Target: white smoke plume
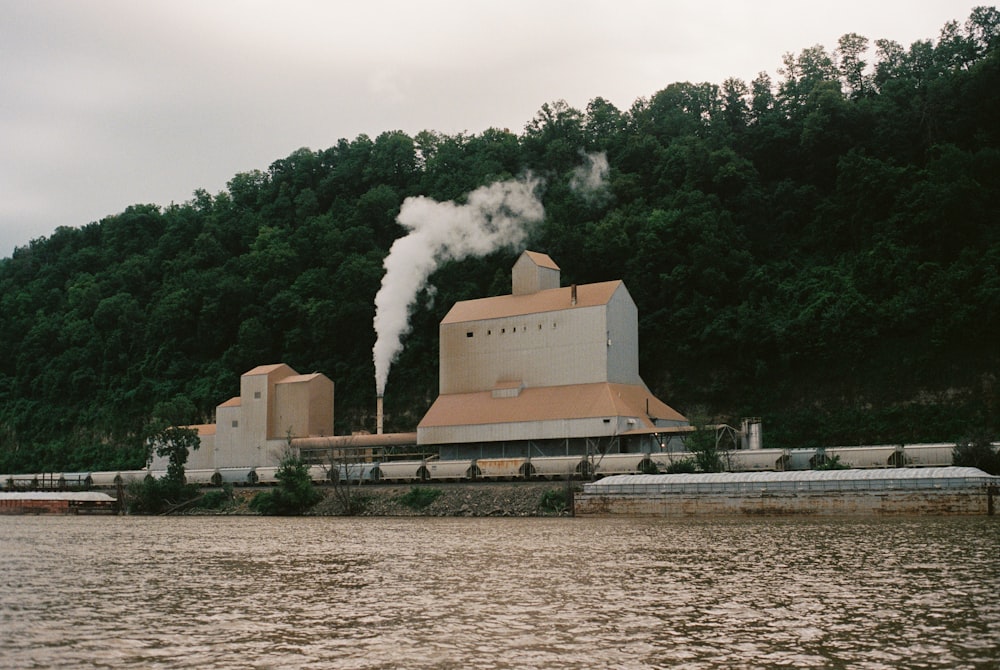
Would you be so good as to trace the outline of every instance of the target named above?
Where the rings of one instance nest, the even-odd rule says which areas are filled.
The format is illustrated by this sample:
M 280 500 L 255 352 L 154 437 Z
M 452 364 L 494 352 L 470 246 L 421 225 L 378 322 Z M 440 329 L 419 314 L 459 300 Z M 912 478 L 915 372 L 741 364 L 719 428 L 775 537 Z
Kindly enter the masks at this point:
M 390 368 L 402 348 L 401 338 L 409 331 L 409 309 L 433 272 L 445 261 L 482 256 L 505 247 L 517 248 L 526 238 L 528 225 L 543 220 L 544 208 L 536 193 L 539 181 L 530 176 L 521 179 L 499 182 L 479 188 L 468 194 L 466 203 L 440 202 L 423 196 L 406 198 L 396 221 L 409 231 L 407 235 L 396 240 L 384 262 L 385 273 L 375 300 L 376 311 L 374 321 L 376 340 L 373 350 L 377 395 L 383 395 Z
M 606 190 L 609 173 L 609 165 L 605 152 L 588 154 L 580 151 L 584 162 L 573 171 L 570 181 L 570 186 L 573 191 L 587 198 L 599 196 Z

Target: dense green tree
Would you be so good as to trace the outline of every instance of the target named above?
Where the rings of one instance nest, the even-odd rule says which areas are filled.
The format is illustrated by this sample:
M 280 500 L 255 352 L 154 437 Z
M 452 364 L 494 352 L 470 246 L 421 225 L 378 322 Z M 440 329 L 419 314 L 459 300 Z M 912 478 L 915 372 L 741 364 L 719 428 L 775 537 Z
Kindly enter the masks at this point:
M 938 36 L 906 46 L 887 40 L 844 34 L 831 52 L 818 44 L 784 56 L 776 78 L 762 71 L 752 82 L 670 83 L 623 111 L 597 97 L 582 112 L 563 101 L 545 103 L 520 133 L 499 129 L 449 135 L 427 130 L 412 137 L 398 130 L 341 140 L 325 150 L 298 149 L 264 169 L 238 174 L 216 195 L 198 189 L 189 202 L 162 207 L 143 203 L 82 227 L 62 226 L 0 262 L 0 472 L 142 467 L 150 425 L 164 403 L 176 405 L 173 426 L 211 421 L 215 406 L 236 393 L 240 373 L 261 363 L 286 362 L 299 369 L 323 371 L 337 383 L 337 432 L 372 429 L 372 305 L 389 248 L 404 231 L 395 218 L 409 195 L 461 202 L 472 189 L 530 171 L 544 179 L 545 220 L 529 231 L 528 246 L 547 252 L 560 264 L 565 284 L 623 278 L 640 308 L 641 373 L 652 389 L 681 411 L 735 420 L 744 414 L 764 417 L 770 446 L 951 439 L 1000 432 L 1000 354 L 996 334 L 1000 329 L 1000 13 L 993 7 L 976 7 L 965 21 L 948 22 Z M 411 430 L 437 393 L 437 323 L 455 301 L 506 292 L 515 251 L 503 250 L 486 257 L 441 265 L 412 312 L 411 328 L 387 389 L 390 430 Z M 604 151 L 610 165 L 609 186 L 599 199 L 583 198 L 571 188 L 573 171 L 589 151 Z

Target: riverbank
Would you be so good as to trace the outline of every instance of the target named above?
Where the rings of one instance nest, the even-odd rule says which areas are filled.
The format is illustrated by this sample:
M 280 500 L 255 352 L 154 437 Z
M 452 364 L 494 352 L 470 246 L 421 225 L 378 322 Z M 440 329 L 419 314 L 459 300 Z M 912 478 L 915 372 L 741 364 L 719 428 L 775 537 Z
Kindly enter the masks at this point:
M 550 481 L 546 482 L 490 482 L 365 485 L 339 489 L 332 487 L 319 487 L 324 498 L 305 514 L 313 516 L 338 516 L 344 514 L 345 498 L 349 497 L 352 503 L 357 505 L 357 516 L 384 517 L 418 516 L 441 517 L 504 517 L 569 516 L 572 492 L 580 487 L 579 482 L 571 482 L 568 496 L 566 482 Z M 233 500 L 216 510 L 192 509 L 185 514 L 234 515 L 256 515 L 250 507 L 250 501 L 258 493 L 268 489 L 248 488 L 234 491 Z

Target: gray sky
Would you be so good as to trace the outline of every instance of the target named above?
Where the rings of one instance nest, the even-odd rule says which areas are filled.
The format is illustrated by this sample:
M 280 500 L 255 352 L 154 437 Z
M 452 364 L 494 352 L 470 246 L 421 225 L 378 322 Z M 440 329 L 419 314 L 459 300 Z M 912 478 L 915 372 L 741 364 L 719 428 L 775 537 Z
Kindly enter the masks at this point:
M 139 203 L 184 203 L 198 187 L 217 194 L 236 173 L 262 169 L 300 147 L 322 149 L 364 133 L 373 138 L 387 130 L 479 133 L 492 126 L 520 133 L 544 103 L 562 99 L 582 111 L 595 96 L 605 98 L 623 110 L 677 81 L 721 83 L 731 75 L 749 81 L 764 70 L 777 80 L 782 55 L 820 43 L 832 51 L 841 35 L 851 32 L 898 41 L 906 48 L 917 39 L 935 38 L 947 20 L 964 21 L 977 3 L 954 0 L 847 0 L 820 3 L 807 0 L 699 1 L 608 0 L 403 1 L 264 0 L 0 0 L 0 258 L 61 225 L 80 226 Z

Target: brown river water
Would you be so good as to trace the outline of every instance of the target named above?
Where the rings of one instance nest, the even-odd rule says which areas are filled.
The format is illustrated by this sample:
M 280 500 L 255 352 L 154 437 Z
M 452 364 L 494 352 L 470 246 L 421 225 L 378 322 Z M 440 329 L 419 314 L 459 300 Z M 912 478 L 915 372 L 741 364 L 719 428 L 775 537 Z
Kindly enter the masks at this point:
M 1000 518 L 786 519 L 403 518 L 117 517 L 6 517 L 0 517 L 0 668 L 1000 668 Z

